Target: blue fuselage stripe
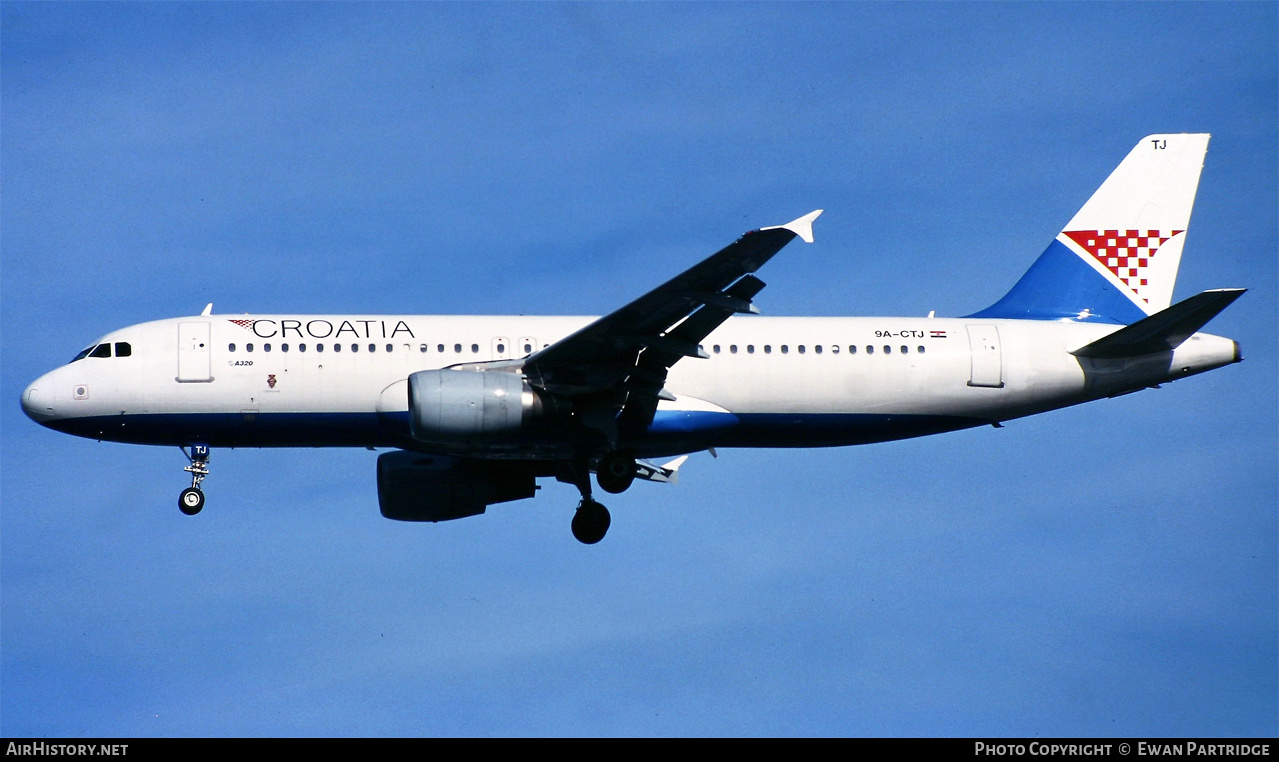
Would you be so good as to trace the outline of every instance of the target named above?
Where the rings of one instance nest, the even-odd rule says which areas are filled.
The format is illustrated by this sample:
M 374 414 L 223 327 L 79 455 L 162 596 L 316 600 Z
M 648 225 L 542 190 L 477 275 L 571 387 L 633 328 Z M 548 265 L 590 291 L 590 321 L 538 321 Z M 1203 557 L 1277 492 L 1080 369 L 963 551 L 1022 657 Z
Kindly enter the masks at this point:
M 339 446 L 419 448 L 419 444 L 408 435 L 407 414 L 381 415 L 374 413 L 188 413 L 180 414 L 138 414 L 57 419 L 43 423 L 51 429 L 88 438 L 127 443 L 184 446 L 199 442 L 214 447 L 314 447 Z M 915 437 L 983 425 L 989 421 L 961 416 L 872 414 L 741 414 L 693 411 L 660 411 L 644 434 L 623 444 L 644 457 L 693 451 L 710 447 L 818 447 L 860 444 Z

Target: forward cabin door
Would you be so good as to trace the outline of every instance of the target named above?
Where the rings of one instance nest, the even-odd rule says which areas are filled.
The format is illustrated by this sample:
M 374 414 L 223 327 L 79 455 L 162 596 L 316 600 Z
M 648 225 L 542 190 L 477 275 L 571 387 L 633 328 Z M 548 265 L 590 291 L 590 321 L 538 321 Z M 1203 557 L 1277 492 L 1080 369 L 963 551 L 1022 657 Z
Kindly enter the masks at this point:
M 1003 388 L 1002 364 L 999 334 L 996 325 L 966 325 L 970 343 L 971 373 L 968 385 L 972 387 L 984 387 Z
M 185 322 L 178 325 L 178 373 L 176 378 L 177 382 L 212 382 L 211 367 L 210 326 L 209 322 Z

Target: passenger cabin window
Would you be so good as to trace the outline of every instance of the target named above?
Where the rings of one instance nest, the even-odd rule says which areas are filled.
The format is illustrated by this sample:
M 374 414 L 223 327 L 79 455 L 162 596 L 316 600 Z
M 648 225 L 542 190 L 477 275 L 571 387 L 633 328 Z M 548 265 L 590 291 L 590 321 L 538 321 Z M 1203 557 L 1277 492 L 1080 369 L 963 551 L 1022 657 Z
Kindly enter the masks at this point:
M 231 352 L 235 352 L 236 350 L 236 344 L 232 343 L 231 342 L 228 346 L 228 351 Z
M 883 345 L 883 350 L 885 354 L 890 354 L 892 350 L 891 346 L 887 345 Z
M 848 348 L 849 354 L 856 354 L 857 352 L 857 346 L 855 345 L 850 345 Z
M 799 354 L 803 354 L 807 351 L 805 345 L 800 345 L 799 344 L 798 349 Z
M 115 357 L 127 357 L 131 356 L 131 345 L 126 342 L 115 342 Z
M 306 347 L 308 346 L 304 343 L 299 343 L 298 347 L 298 351 L 304 353 L 306 352 Z
M 445 353 L 445 344 L 439 344 L 437 348 L 439 353 Z M 422 351 L 425 352 L 426 350 L 426 345 L 423 345 Z
M 271 343 L 267 343 L 263 345 L 263 351 L 266 352 L 270 352 L 271 350 Z
M 333 351 L 336 352 L 340 352 L 341 350 L 341 344 L 337 343 L 336 342 L 333 346 Z
M 820 354 L 822 353 L 823 349 L 824 348 L 820 345 L 815 345 L 814 349 L 815 353 Z
M 255 346 L 251 343 L 246 343 L 245 348 L 246 352 L 253 352 Z
M 921 345 L 917 347 L 917 352 L 921 354 L 925 352 L 925 347 Z
M 461 353 L 462 351 L 462 345 L 460 344 L 455 344 L 454 347 L 454 352 L 457 353 Z
M 472 353 L 478 353 L 479 351 L 479 345 L 477 344 L 473 344 L 472 343 L 471 348 Z
M 281 351 L 287 353 L 289 350 L 289 344 L 287 343 L 282 343 L 281 346 Z
M 322 343 L 317 343 L 315 349 L 316 352 L 321 353 L 324 351 L 324 344 Z
M 866 349 L 866 353 L 869 355 L 874 353 L 874 349 L 873 345 L 867 345 Z
M 909 350 L 907 346 L 903 344 L 900 348 L 900 352 L 903 354 L 907 354 Z
M 105 343 L 94 347 L 88 356 L 95 358 L 109 358 L 111 355 L 111 348 L 110 344 Z

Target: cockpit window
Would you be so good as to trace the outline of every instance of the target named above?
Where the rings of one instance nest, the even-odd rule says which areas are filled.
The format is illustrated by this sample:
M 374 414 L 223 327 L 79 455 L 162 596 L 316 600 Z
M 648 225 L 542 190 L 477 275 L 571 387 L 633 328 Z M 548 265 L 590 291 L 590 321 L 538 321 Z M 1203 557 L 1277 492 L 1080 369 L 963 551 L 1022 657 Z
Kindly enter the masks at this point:
M 112 357 L 112 345 L 109 343 L 103 343 L 86 348 L 78 353 L 70 362 L 75 362 L 87 357 L 100 358 L 108 358 Z M 130 357 L 132 353 L 131 346 L 128 342 L 115 342 L 115 357 Z

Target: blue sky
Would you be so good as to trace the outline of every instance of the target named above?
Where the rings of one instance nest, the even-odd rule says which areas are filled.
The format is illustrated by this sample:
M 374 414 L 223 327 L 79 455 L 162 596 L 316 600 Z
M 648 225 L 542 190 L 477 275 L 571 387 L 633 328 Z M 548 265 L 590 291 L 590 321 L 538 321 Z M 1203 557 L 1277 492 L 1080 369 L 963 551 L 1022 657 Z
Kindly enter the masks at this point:
M 0 733 L 7 736 L 402 735 L 1275 735 L 1279 730 L 1279 499 L 1276 386 L 1279 309 L 1279 85 L 1275 3 L 273 4 L 0 3 L 0 662 Z M 608 501 L 615 523 L 603 544 L 584 548 L 568 532 L 576 490 L 548 482 L 535 500 L 496 506 L 482 517 L 422 527 L 383 520 L 377 511 L 373 453 L 354 450 L 217 450 L 204 513 L 192 520 L 175 509 L 186 461 L 174 450 L 79 441 L 35 426 L 17 406 L 22 387 L 107 331 L 137 322 L 197 313 L 211 300 L 219 312 L 487 313 L 597 314 L 609 311 L 752 229 L 825 207 L 814 246 L 789 246 L 762 271 L 761 310 L 770 315 L 966 315 L 998 299 L 1138 140 L 1151 132 L 1213 132 L 1175 297 L 1221 286 L 1252 289 L 1209 327 L 1242 343 L 1246 362 L 1151 391 L 979 430 L 862 448 L 694 454 L 676 487 L 643 484 Z

